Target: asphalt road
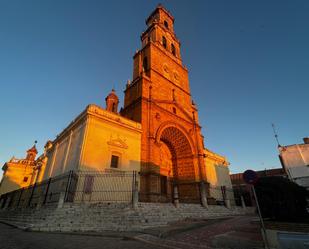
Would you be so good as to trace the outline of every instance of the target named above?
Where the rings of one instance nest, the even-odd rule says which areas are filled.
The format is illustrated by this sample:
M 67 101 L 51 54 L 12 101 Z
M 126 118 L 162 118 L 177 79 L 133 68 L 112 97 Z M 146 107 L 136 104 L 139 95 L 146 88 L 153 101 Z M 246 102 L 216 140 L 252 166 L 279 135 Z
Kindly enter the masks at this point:
M 80 249 L 107 249 L 111 248 L 116 249 L 121 249 L 140 249 L 154 249 L 159 247 L 154 245 L 133 240 L 126 240 L 121 238 L 113 237 L 87 236 L 81 235 L 59 234 L 35 232 L 26 232 L 10 226 L 0 223 L 0 249 Z

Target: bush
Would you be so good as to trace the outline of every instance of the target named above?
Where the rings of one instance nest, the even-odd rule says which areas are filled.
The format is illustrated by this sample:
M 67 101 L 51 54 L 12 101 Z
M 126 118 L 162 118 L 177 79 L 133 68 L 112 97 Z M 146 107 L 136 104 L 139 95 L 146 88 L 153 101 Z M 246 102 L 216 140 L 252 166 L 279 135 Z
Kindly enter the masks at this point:
M 306 189 L 287 179 L 282 177 L 264 177 L 260 178 L 255 186 L 255 188 L 260 206 L 261 211 L 263 218 L 269 218 L 280 221 L 297 221 L 309 218 L 307 210 L 307 198 L 309 197 L 309 193 Z

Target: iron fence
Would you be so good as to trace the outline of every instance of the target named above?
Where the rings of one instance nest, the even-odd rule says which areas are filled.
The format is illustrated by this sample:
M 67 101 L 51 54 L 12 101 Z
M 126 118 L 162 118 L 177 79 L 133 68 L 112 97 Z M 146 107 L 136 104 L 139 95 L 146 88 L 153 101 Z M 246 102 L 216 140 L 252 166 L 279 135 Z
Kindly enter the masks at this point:
M 134 182 L 138 180 L 136 171 L 123 171 L 103 172 L 81 171 L 75 173 L 71 179 L 71 182 L 67 192 L 68 194 L 67 199 L 71 201 L 79 203 L 82 202 L 131 202 L 133 194 Z
M 72 173 L 73 172 L 68 172 L 68 173 L 52 178 L 46 180 L 39 183 L 36 183 L 25 188 L 23 188 L 1 195 L 0 200 L 0 204 L 1 202 L 0 208 L 5 208 L 3 207 L 12 208 L 16 208 L 33 207 L 35 206 L 56 203 L 59 201 L 60 193 L 65 191 Z
M 48 179 L 39 183 L 4 194 L 0 196 L 0 208 L 16 208 L 33 207 L 56 203 L 62 198 L 64 202 L 84 203 L 105 202 L 131 202 L 133 199 L 133 192 L 137 182 L 139 189 L 139 201 L 144 202 L 174 202 L 176 198 L 181 203 L 201 203 L 201 186 L 200 182 L 192 181 L 176 181 L 172 178 L 157 174 L 139 174 L 135 171 L 118 171 L 114 170 L 110 172 L 86 171 L 71 171 L 59 176 Z M 226 205 L 228 200 L 231 206 L 236 205 L 241 206 L 241 193 L 225 186 L 215 186 L 207 184 L 205 186 L 209 205 Z
M 164 176 L 159 174 L 152 173 L 140 174 L 140 182 L 139 201 L 144 202 L 174 202 L 175 199 L 177 199 L 182 203 L 201 203 L 200 194 L 200 182 L 192 181 L 177 181 L 171 177 Z
M 125 171 L 102 172 L 88 171 L 71 171 L 66 173 L 35 184 L 28 187 L 19 189 L 5 194 L 1 195 L 0 200 L 0 208 L 18 208 L 42 206 L 42 205 L 49 204 L 58 203 L 62 193 L 63 202 L 73 202 L 77 203 L 86 202 L 131 202 L 133 197 L 133 190 L 135 181 L 139 181 L 138 176 L 136 171 L 125 172 Z

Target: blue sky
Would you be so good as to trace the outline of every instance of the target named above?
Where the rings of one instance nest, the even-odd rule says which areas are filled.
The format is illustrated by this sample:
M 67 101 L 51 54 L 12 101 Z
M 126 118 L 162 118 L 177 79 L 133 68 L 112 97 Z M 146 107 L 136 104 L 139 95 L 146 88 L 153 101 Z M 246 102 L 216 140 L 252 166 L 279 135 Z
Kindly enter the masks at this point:
M 232 173 L 241 172 L 249 168 L 258 169 L 280 167 L 271 126 L 272 122 L 276 124 L 281 144 L 292 144 L 302 142 L 302 137 L 309 136 L 308 94 L 309 90 L 309 0 L 287 1 L 264 0 L 256 1 L 241 0 L 229 1 L 175 1 L 160 1 L 174 15 L 176 33 L 182 44 L 181 51 L 184 64 L 188 67 L 192 95 L 199 108 L 199 116 L 205 138 L 206 147 L 229 158 Z M 47 139 L 53 139 L 91 102 L 105 107 L 104 98 L 114 85 L 121 100 L 126 80 L 132 78 L 132 57 L 136 49 L 140 49 L 140 33 L 145 30 L 145 20 L 158 3 L 157 1 L 88 1 L 72 0 L 34 1 L 0 0 L 0 159 L 1 165 L 12 156 L 23 157 L 27 149 L 37 140 L 40 153 Z

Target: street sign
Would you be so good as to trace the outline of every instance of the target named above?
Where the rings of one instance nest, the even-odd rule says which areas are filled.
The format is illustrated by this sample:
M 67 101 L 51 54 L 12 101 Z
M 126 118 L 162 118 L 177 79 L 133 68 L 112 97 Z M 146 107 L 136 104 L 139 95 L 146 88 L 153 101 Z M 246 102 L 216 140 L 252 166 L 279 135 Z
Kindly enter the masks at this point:
M 253 185 L 257 182 L 258 178 L 258 176 L 256 172 L 252 170 L 246 170 L 243 174 L 243 179 L 247 184 L 251 184 Z
M 250 184 L 253 192 L 256 203 L 259 216 L 263 233 L 264 234 L 263 239 L 265 243 L 265 248 L 268 249 L 269 249 L 269 245 L 265 227 L 261 213 L 259 204 L 255 189 L 255 186 L 254 186 L 258 180 L 258 176 L 256 172 L 252 170 L 246 170 L 243 174 L 243 180 L 248 184 Z

